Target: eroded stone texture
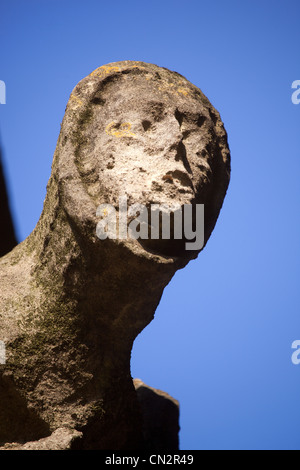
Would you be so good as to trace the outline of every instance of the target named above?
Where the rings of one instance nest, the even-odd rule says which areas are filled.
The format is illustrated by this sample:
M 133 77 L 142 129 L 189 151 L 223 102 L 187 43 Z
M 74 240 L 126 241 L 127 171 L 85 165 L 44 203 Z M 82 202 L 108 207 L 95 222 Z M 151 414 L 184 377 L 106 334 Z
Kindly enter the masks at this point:
M 3 446 L 1 450 L 39 450 L 71 450 L 73 442 L 82 437 L 82 433 L 73 429 L 65 428 L 58 428 L 50 436 L 34 441 L 30 441 L 24 444 L 16 443 L 8 443 Z
M 200 90 L 178 74 L 157 66 L 140 62 L 124 61 L 98 68 L 77 85 L 70 96 L 56 148 L 43 211 L 37 226 L 28 238 L 0 260 L 0 340 L 5 341 L 7 360 L 0 367 L 0 443 L 24 443 L 46 438 L 59 429 L 74 430 L 71 447 L 78 449 L 128 449 L 145 448 L 142 435 L 142 419 L 130 373 L 130 354 L 134 338 L 152 319 L 164 289 L 175 273 L 198 255 L 198 251 L 184 250 L 185 240 L 99 240 L 96 235 L 96 208 L 103 203 L 110 203 L 118 207 L 119 196 L 126 195 L 130 204 L 138 202 L 147 205 L 154 203 L 205 204 L 205 244 L 213 230 L 229 183 L 230 158 L 226 134 L 219 115 Z

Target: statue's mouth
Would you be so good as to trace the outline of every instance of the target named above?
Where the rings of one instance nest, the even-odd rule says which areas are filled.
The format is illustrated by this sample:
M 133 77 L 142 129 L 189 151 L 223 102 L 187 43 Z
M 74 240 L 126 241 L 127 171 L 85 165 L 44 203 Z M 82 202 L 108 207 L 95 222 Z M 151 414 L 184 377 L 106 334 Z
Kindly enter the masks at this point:
M 190 256 L 191 252 L 187 252 L 185 248 L 185 240 L 178 240 L 172 239 L 168 240 L 160 239 L 152 240 L 154 239 L 139 239 L 138 242 L 143 248 L 145 250 L 153 254 L 156 254 L 165 257 L 181 257 L 179 258 Z
M 140 245 L 146 250 L 163 256 L 172 257 L 190 257 L 201 250 L 203 245 L 197 246 L 196 241 L 200 238 L 204 240 L 204 210 L 203 213 L 203 220 L 198 220 L 199 212 L 195 209 L 196 205 L 188 204 L 182 205 L 174 204 L 173 209 L 163 205 L 154 205 L 155 209 L 153 211 L 153 205 L 148 207 L 148 222 L 144 227 L 143 233 L 148 237 L 141 237 L 137 239 Z M 189 208 L 189 213 L 187 214 L 186 206 Z
M 179 257 L 190 258 L 204 247 L 204 205 L 196 203 L 196 199 L 191 199 L 189 192 L 188 197 L 174 198 L 166 197 L 165 202 L 157 203 L 158 198 L 144 203 L 140 202 L 128 201 L 127 195 L 119 196 L 119 206 L 108 204 L 103 204 L 98 207 L 96 214 L 100 219 L 96 228 L 96 232 L 99 239 L 103 240 L 107 238 L 122 240 L 133 240 L 145 250 L 166 257 Z

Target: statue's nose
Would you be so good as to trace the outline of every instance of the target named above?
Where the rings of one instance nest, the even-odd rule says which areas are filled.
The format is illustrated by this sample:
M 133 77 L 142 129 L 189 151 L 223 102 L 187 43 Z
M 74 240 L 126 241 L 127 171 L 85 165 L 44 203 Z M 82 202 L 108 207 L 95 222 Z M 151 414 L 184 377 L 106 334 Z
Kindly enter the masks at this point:
M 186 147 L 184 143 L 184 137 L 181 128 L 180 124 L 174 115 L 170 117 L 168 124 L 168 131 L 164 153 L 165 158 L 172 162 L 172 166 L 174 169 L 186 174 L 186 176 L 190 175 L 191 177 L 192 171 L 190 165 L 188 161 Z
M 170 118 L 167 127 L 165 147 L 165 153 L 166 157 L 175 159 L 176 160 L 180 160 L 181 153 L 184 148 L 183 139 L 183 135 L 181 131 L 180 126 L 175 116 L 170 116 Z

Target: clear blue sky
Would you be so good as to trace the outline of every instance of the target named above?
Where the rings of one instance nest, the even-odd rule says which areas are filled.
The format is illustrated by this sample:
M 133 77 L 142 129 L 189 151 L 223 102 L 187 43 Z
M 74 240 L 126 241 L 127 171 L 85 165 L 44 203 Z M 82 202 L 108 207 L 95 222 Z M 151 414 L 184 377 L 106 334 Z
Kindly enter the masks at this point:
M 150 62 L 179 72 L 200 88 L 220 112 L 228 134 L 232 158 L 232 177 L 229 190 L 217 225 L 204 251 L 184 269 L 177 273 L 165 291 L 154 320 L 136 339 L 132 357 L 132 374 L 154 387 L 165 390 L 179 400 L 181 405 L 181 449 L 300 449 L 300 367 L 292 364 L 292 342 L 300 338 L 300 212 L 300 106 L 292 103 L 292 82 L 300 79 L 300 0 L 205 1 L 193 0 L 114 1 L 78 0 L 0 0 L 0 34 L 1 46 L 0 79 L 6 82 L 8 103 L 0 106 L 0 128 L 12 208 L 20 242 L 32 231 L 41 213 L 54 150 L 68 97 L 78 81 L 103 64 L 126 59 Z

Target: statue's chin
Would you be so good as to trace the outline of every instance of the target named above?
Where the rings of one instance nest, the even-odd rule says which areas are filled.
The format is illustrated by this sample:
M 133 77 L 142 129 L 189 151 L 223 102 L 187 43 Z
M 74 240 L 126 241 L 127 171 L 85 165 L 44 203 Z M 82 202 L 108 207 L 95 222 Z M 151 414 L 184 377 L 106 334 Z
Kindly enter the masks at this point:
M 143 247 L 143 249 L 151 253 L 159 255 L 163 257 L 173 257 L 185 259 L 192 259 L 197 257 L 198 251 L 192 250 L 187 250 L 186 247 L 187 240 L 182 239 L 178 240 L 172 239 L 140 239 L 136 241 Z

